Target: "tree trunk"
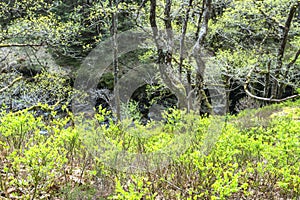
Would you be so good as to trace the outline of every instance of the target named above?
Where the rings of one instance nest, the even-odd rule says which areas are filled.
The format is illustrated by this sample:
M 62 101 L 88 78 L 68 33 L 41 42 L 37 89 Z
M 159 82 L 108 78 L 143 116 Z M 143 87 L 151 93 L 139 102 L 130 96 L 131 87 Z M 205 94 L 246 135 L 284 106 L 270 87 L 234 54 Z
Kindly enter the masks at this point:
M 119 72 L 118 59 L 118 53 L 117 34 L 118 16 L 117 12 L 118 12 L 118 0 L 115 0 L 115 2 L 112 1 L 114 0 L 110 0 L 110 6 L 113 7 L 113 3 L 115 6 L 117 11 L 115 13 L 115 10 L 112 14 L 112 22 L 111 33 L 113 41 L 113 60 L 114 78 L 114 87 L 115 103 L 116 109 L 117 121 L 120 121 L 121 117 L 120 100 L 119 94 L 118 79 Z
M 164 12 L 164 20 L 167 36 L 167 51 L 165 57 L 165 64 L 168 66 L 166 67 L 171 67 L 172 65 L 173 41 L 173 34 L 171 16 L 170 12 L 171 10 L 172 0 L 166 0 L 166 2 Z
M 285 51 L 286 43 L 287 43 L 288 35 L 291 25 L 292 20 L 298 7 L 300 3 L 298 2 L 297 4 L 293 4 L 290 9 L 287 19 L 285 23 L 283 34 L 281 40 L 280 45 L 278 49 L 277 60 L 277 65 L 275 71 L 275 80 L 272 89 L 272 96 L 275 98 L 282 98 L 282 95 L 283 91 L 281 91 L 283 88 L 282 83 L 280 84 L 279 82 L 281 77 L 280 76 L 283 64 L 283 60 Z
M 160 75 L 164 83 L 176 96 L 178 99 L 178 107 L 181 108 L 187 108 L 187 104 L 185 92 L 185 89 L 181 83 L 177 81 L 176 81 L 176 76 L 168 71 L 172 71 L 171 67 L 172 55 L 172 42 L 173 36 L 172 29 L 170 12 L 171 6 L 171 1 L 167 0 L 165 7 L 165 20 L 164 20 L 167 33 L 168 45 L 167 53 L 163 53 L 163 47 L 159 41 L 158 36 L 158 29 L 156 19 L 156 0 L 150 0 L 150 19 L 149 17 L 151 28 L 152 28 L 153 38 L 156 44 L 158 57 L 157 62 L 159 69 Z
M 179 68 L 178 66 L 179 74 L 179 79 L 181 83 L 182 81 L 182 72 L 183 62 L 185 58 L 184 55 L 186 50 L 185 45 L 186 32 L 189 18 L 190 10 L 192 6 L 193 2 L 193 0 L 189 0 L 189 2 L 188 6 L 186 10 L 185 17 L 182 26 L 182 32 L 180 38 L 180 49 Z M 192 91 L 191 80 L 191 69 L 188 68 L 187 71 L 187 84 L 186 88 L 187 104 L 187 112 L 189 113 L 192 108 L 192 96 L 190 95 Z
M 185 40 L 187 27 L 189 18 L 190 10 L 192 6 L 193 0 L 189 0 L 189 2 L 188 6 L 186 10 L 186 14 L 182 25 L 182 31 L 180 39 L 180 51 L 179 68 L 179 79 L 181 82 L 182 76 L 182 67 L 184 58 L 185 48 Z
M 264 96 L 265 98 L 269 98 L 270 96 L 270 85 L 271 87 L 270 78 L 271 62 L 273 61 L 269 60 L 267 64 L 267 71 L 265 75 L 265 83 L 264 92 Z
M 196 61 L 197 66 L 196 77 L 196 88 L 197 102 L 199 109 L 199 113 L 201 113 L 201 107 L 202 101 L 209 110 L 211 114 L 212 112 L 212 108 L 204 91 L 204 79 L 205 65 L 204 61 L 201 56 L 201 47 L 207 34 L 208 28 L 208 22 L 211 9 L 211 4 L 212 0 L 203 0 L 205 1 L 204 5 L 203 20 L 199 33 L 197 40 L 193 48 L 193 55 Z

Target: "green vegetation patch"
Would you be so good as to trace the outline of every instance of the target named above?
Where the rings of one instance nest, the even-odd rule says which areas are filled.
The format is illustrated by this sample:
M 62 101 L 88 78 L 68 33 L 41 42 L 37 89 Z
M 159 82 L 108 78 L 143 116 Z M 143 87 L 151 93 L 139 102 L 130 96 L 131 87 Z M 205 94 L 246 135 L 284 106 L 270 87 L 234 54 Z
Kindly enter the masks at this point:
M 0 116 L 0 156 L 1 162 L 0 187 L 1 195 L 5 199 L 19 198 L 26 199 L 52 199 L 56 198 L 89 199 L 191 199 L 235 199 L 239 198 L 252 199 L 272 199 L 276 198 L 297 199 L 300 194 L 300 140 L 299 136 L 300 128 L 298 102 L 266 107 L 258 110 L 246 111 L 238 116 L 225 118 L 215 117 L 204 118 L 194 114 L 187 114 L 183 111 L 172 109 L 164 114 L 164 122 L 152 122 L 145 126 L 133 121 L 129 118 L 118 124 L 110 121 L 108 125 L 102 123 L 110 113 L 103 109 L 93 119 L 81 119 L 84 123 L 74 126 L 70 125 L 75 119 L 70 112 L 66 117 L 57 118 L 53 112 L 50 118 L 37 117 L 35 113 L 27 111 L 16 113 L 10 113 L 2 112 Z M 156 165 L 150 162 L 143 165 L 134 165 L 131 159 L 136 157 L 124 157 L 125 162 L 118 162 L 114 167 L 110 161 L 119 153 L 125 151 L 129 153 L 124 155 L 149 154 L 161 151 L 165 153 L 161 160 L 167 158 L 168 163 L 161 164 L 158 159 Z M 266 124 L 257 123 L 253 126 L 244 127 L 246 123 L 241 123 L 247 116 L 250 123 L 259 114 L 269 120 Z M 132 166 L 143 167 L 147 170 L 135 170 L 129 167 L 120 169 L 118 164 L 127 164 L 132 162 Z M 106 137 L 94 136 L 83 130 L 92 127 Z M 99 151 L 100 147 L 105 147 L 106 151 Z M 183 150 L 177 153 L 176 148 Z M 111 144 L 110 148 L 103 144 Z M 110 143 L 104 143 L 104 138 Z M 100 126 L 94 126 L 96 122 Z M 180 144 L 175 146 L 170 144 Z

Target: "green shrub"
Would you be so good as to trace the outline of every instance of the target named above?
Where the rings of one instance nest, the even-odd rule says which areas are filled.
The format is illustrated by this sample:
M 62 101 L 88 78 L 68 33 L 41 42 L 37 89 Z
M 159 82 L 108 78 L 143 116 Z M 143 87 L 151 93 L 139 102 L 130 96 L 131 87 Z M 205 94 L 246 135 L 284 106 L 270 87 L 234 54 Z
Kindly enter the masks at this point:
M 53 111 L 49 121 L 25 111 L 17 114 L 2 112 L 0 116 L 0 159 L 1 163 L 0 186 L 6 198 L 42 199 L 58 197 L 91 199 L 95 198 L 112 199 L 235 199 L 242 198 L 253 199 L 257 198 L 268 199 L 280 198 L 287 199 L 294 199 L 300 196 L 300 140 L 299 136 L 300 124 L 298 119 L 299 109 L 297 102 L 281 105 L 272 106 L 253 111 L 247 111 L 236 117 L 229 116 L 225 124 L 225 118 L 216 116 L 203 118 L 192 113 L 188 114 L 183 111 L 171 109 L 163 114 L 164 120 L 160 122 L 153 121 L 144 126 L 129 117 L 119 123 L 115 123 L 110 119 L 111 113 L 104 109 L 100 108 L 94 119 L 87 119 L 82 116 L 75 119 L 70 112 L 67 118 L 57 117 Z M 248 120 L 251 126 L 245 126 L 247 116 L 252 118 Z M 143 158 L 150 158 L 138 163 L 137 158 Z M 76 122 L 75 126 L 67 126 L 72 121 Z

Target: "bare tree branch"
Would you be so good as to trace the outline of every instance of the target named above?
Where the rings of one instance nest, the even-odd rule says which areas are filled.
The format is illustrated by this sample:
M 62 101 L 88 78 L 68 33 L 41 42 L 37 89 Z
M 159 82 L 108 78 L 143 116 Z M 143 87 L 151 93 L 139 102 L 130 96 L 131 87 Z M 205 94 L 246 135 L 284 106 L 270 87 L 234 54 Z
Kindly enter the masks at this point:
M 253 70 L 255 68 L 251 69 L 246 78 L 246 81 L 244 85 L 244 89 L 247 95 L 258 100 L 270 102 L 274 102 L 278 103 L 289 100 L 300 97 L 300 94 L 293 95 L 285 98 L 279 99 L 273 99 L 272 97 L 268 98 L 260 97 L 253 94 L 248 90 L 249 82 L 250 84 L 251 75 L 253 71 Z
M 6 55 L 1 58 L 0 63 L 6 60 L 9 55 L 11 52 L 10 50 Z
M 288 62 L 287 68 L 287 72 L 291 66 L 295 63 L 300 55 L 300 49 L 298 49 L 297 53 L 296 53 L 294 58 L 289 64 Z
M 288 75 L 289 71 L 292 66 L 297 60 L 300 54 L 300 48 L 295 55 L 294 59 L 290 62 L 287 64 L 286 73 L 285 71 L 284 78 L 282 79 L 286 79 Z
M 39 47 L 45 45 L 44 43 L 40 44 L 18 44 L 14 43 L 16 44 L 0 44 L 0 48 L 13 47 Z
M 21 77 L 19 77 L 15 79 L 5 87 L 1 89 L 0 88 L 0 93 L 4 92 L 5 91 L 14 85 L 14 84 L 22 79 L 23 79 L 22 75 Z

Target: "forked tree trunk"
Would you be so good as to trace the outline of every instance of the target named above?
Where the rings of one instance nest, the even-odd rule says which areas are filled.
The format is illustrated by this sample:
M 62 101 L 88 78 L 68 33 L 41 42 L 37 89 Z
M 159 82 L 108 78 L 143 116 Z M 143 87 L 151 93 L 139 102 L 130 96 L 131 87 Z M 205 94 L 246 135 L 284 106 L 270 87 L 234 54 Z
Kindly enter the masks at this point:
M 156 20 L 156 0 L 150 0 L 150 18 L 149 18 L 154 40 L 156 45 L 158 58 L 157 62 L 159 69 L 160 75 L 165 85 L 175 94 L 178 99 L 178 108 L 187 108 L 187 104 L 185 92 L 185 89 L 182 84 L 178 81 L 176 81 L 176 76 L 169 71 L 172 71 L 172 55 L 173 37 L 171 19 L 170 11 L 171 9 L 171 0 L 167 0 L 164 11 L 165 18 L 164 21 L 167 34 L 168 45 L 166 53 L 164 53 L 162 44 L 159 42 L 158 33 L 158 28 Z

